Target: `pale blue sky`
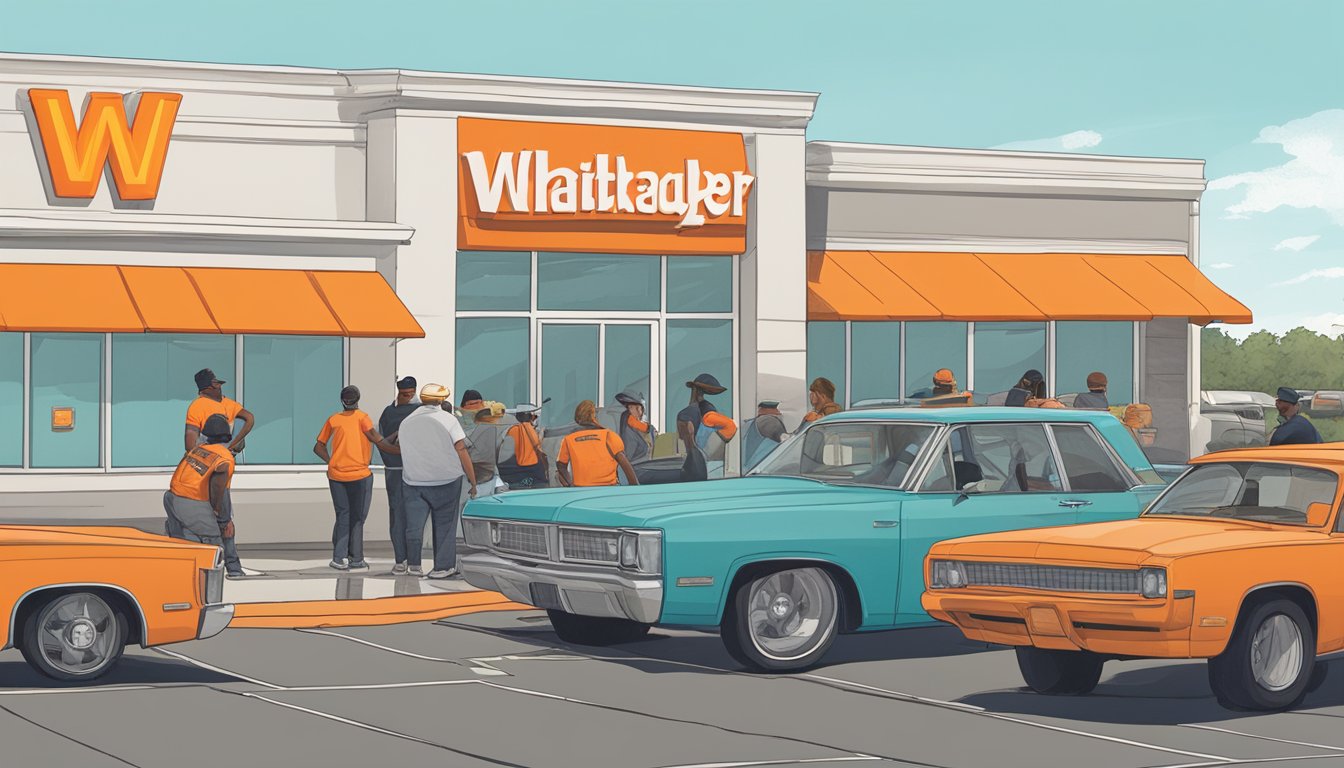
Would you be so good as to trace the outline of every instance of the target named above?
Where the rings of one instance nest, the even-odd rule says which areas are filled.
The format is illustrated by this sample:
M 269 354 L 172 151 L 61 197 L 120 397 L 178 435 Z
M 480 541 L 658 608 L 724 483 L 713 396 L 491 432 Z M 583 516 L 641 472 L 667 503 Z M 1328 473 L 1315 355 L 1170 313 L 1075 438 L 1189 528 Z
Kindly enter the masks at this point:
M 1202 262 L 1210 276 L 1254 309 L 1257 326 L 1281 332 L 1301 323 L 1332 334 L 1344 331 L 1344 281 L 1344 110 L 1344 45 L 1344 1 L 1153 0 L 1044 2 L 723 0 L 392 2 L 237 0 L 219 3 L 0 1 L 0 50 L 221 62 L 357 68 L 381 67 L 817 91 L 822 93 L 809 138 L 960 147 L 1014 146 L 1065 148 L 1096 153 L 1203 158 L 1209 180 L 1225 178 L 1204 196 Z

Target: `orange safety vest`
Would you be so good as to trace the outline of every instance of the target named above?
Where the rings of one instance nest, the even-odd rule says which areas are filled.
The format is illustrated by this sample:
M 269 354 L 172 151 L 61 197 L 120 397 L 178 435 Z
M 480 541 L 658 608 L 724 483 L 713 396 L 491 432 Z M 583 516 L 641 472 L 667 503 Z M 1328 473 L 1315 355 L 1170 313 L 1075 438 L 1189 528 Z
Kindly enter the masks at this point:
M 202 444 L 187 452 L 175 471 L 170 484 L 170 491 L 179 497 L 208 502 L 210 498 L 209 493 L 209 482 L 222 464 L 225 468 L 225 488 L 229 486 L 235 467 L 235 458 L 224 444 Z

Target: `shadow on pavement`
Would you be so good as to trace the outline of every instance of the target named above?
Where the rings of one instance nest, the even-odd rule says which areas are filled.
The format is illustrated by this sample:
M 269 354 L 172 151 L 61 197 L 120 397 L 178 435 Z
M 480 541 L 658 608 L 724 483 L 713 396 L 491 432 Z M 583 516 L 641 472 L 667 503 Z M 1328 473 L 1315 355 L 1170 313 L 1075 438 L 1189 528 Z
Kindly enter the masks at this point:
M 99 688 L 113 686 L 167 684 L 211 684 L 245 682 L 237 678 L 204 669 L 173 659 L 136 655 L 123 656 L 114 669 L 92 683 L 67 683 L 48 678 L 35 671 L 14 652 L 15 658 L 0 661 L 0 691 L 11 688 L 88 689 L 95 690 Z

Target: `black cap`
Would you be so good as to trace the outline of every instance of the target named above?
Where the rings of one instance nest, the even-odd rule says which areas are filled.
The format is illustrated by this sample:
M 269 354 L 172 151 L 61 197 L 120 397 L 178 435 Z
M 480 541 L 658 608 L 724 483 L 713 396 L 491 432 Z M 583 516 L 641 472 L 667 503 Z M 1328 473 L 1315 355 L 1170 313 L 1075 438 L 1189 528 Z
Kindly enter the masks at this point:
M 1039 371 L 1034 369 L 1030 369 L 1023 375 L 1023 379 L 1032 383 L 1040 382 L 1044 380 L 1043 374 Z
M 718 394 L 727 391 L 713 375 L 706 373 L 702 373 L 696 377 L 693 381 L 685 383 L 687 387 L 701 390 L 709 394 Z
M 1298 404 L 1300 400 L 1300 396 L 1298 392 L 1292 388 L 1280 387 L 1277 391 L 1276 399 L 1291 404 Z
M 627 390 L 619 393 L 615 396 L 615 400 L 622 405 L 642 405 L 645 403 L 642 393 Z
M 417 389 L 417 380 L 411 376 L 406 376 L 396 382 L 396 386 L 398 390 L 407 389 Z
M 207 418 L 202 427 L 201 431 L 208 439 L 221 440 L 228 439 L 231 435 L 231 425 L 227 418 L 221 414 L 213 414 Z
M 361 395 L 360 390 L 355 385 L 348 385 L 341 390 L 340 398 L 343 403 L 350 404 L 358 403 Z
M 212 369 L 205 368 L 195 373 L 194 378 L 198 391 L 206 389 L 212 386 L 217 379 Z M 220 384 L 228 383 L 222 380 L 218 380 Z
M 468 402 L 475 400 L 476 401 L 483 400 L 483 399 L 479 391 L 472 389 L 468 389 L 463 394 L 460 405 L 464 405 Z

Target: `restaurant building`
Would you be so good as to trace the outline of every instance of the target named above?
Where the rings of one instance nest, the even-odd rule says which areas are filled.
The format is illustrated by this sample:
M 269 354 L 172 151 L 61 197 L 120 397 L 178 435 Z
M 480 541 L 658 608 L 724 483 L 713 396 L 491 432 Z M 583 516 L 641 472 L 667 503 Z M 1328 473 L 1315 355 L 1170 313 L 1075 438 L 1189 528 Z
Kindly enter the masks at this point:
M 181 456 L 183 420 L 197 369 L 210 366 L 257 419 L 234 483 L 240 542 L 321 541 L 331 517 L 325 474 L 311 447 L 343 384 L 358 384 L 375 420 L 404 374 L 511 403 L 550 398 L 542 422 L 565 423 L 582 398 L 610 404 L 619 390 L 643 392 L 654 424 L 668 432 L 688 395 L 685 382 L 708 371 L 729 388 L 714 401 L 726 414 L 749 419 L 758 400 L 776 399 L 790 422 L 802 420 L 810 377 L 829 376 L 844 404 L 903 399 L 945 366 L 983 403 L 1036 367 L 1056 393 L 1078 392 L 1089 370 L 1107 372 L 1113 403 L 1146 402 L 1154 409 L 1158 451 L 1189 456 L 1198 400 L 1198 325 L 1250 321 L 1249 312 L 1199 273 L 1198 201 L 1205 184 L 1200 161 L 840 144 L 805 139 L 818 94 L 375 70 L 343 71 L 1 54 L 0 60 L 0 407 L 0 519 L 51 522 L 156 518 L 171 469 Z M 379 493 L 368 529 L 374 540 L 386 508 Z

